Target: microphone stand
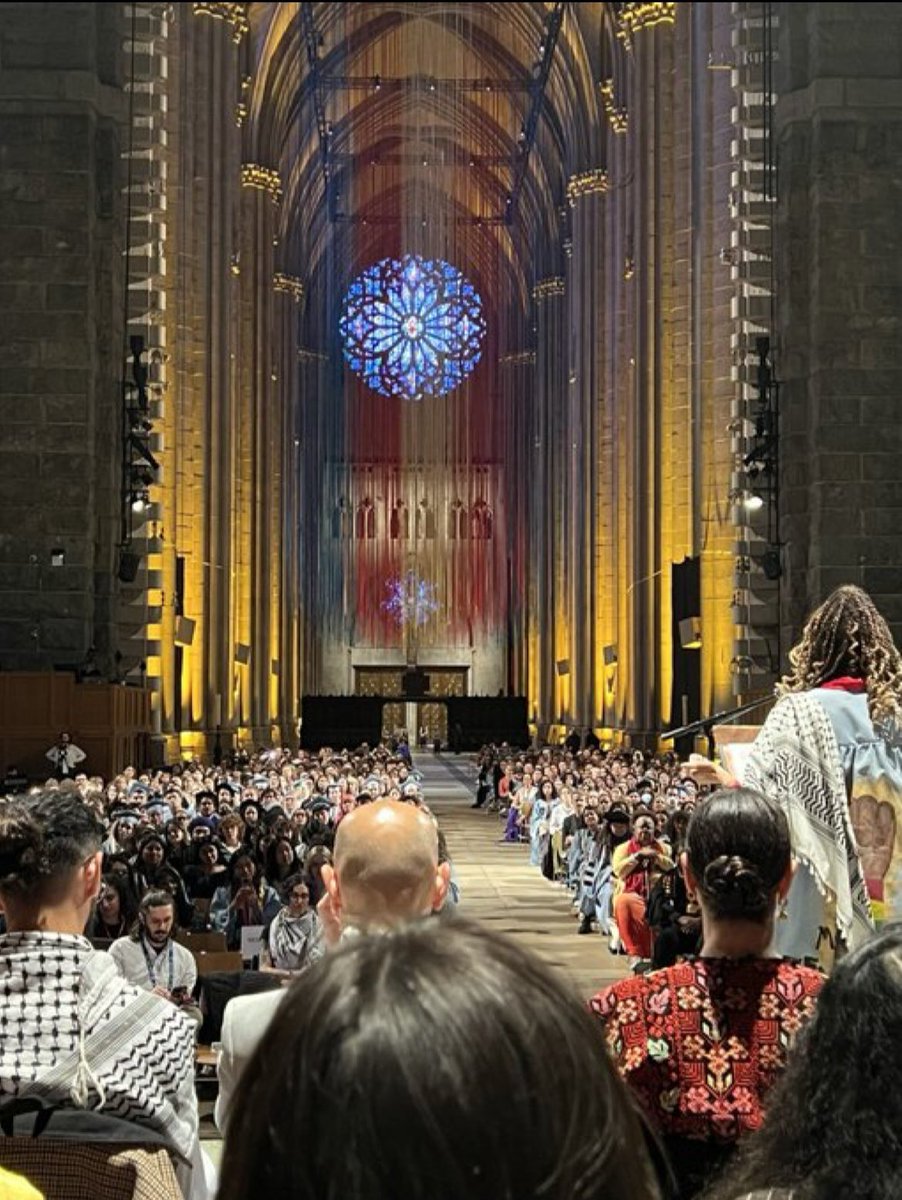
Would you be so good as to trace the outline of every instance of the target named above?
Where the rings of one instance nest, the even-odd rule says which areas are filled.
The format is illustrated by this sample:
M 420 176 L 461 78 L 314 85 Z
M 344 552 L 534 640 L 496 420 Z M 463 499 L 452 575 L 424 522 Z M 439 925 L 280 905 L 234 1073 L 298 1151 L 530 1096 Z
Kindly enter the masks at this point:
M 683 737 L 703 733 L 708 740 L 709 752 L 708 756 L 713 758 L 714 751 L 712 730 L 715 725 L 727 723 L 745 714 L 773 701 L 774 697 L 769 695 L 731 709 L 721 711 L 674 730 L 666 731 L 660 735 L 663 740 L 676 740 Z

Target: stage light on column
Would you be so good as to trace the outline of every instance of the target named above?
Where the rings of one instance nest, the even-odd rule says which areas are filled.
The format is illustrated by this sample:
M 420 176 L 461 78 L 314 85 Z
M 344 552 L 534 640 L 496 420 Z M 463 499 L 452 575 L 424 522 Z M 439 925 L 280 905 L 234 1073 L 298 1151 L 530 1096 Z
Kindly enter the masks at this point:
M 753 512 L 760 511 L 764 505 L 764 499 L 759 492 L 752 491 L 744 494 L 742 502 L 747 511 Z

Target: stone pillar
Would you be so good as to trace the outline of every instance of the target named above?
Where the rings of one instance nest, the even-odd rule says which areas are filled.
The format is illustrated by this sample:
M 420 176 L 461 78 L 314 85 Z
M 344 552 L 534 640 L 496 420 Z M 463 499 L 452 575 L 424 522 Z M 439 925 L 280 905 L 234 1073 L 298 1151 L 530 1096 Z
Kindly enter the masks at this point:
M 777 374 L 782 383 L 781 495 L 784 584 L 782 601 L 783 645 L 790 646 L 808 611 L 841 582 L 863 584 L 892 623 L 897 640 L 902 634 L 902 488 L 898 460 L 902 445 L 902 233 L 895 201 L 902 148 L 902 86 L 893 52 L 902 34 L 902 8 L 892 5 L 780 4 L 773 5 L 779 26 L 774 135 L 778 154 Z
M 3 64 L 0 91 L 0 324 L 3 330 L 0 371 L 0 669 L 42 670 L 57 664 L 82 665 L 91 646 L 101 672 L 114 674 L 116 546 L 120 538 L 121 348 L 123 342 L 122 175 L 119 151 L 125 113 L 120 53 L 125 8 L 116 5 L 8 3 L 0 6 Z
M 303 296 L 303 284 L 299 277 L 278 271 L 275 276 L 278 370 L 281 405 L 282 508 L 280 522 L 281 551 L 279 565 L 279 662 L 277 715 L 283 744 L 295 744 L 301 687 L 301 522 L 301 366 L 298 360 L 300 329 L 300 307 Z
M 278 402 L 278 372 L 274 369 L 275 323 L 273 286 L 277 204 L 282 191 L 277 171 L 257 164 L 245 164 L 242 168 L 241 239 L 241 277 L 242 304 L 240 364 L 240 388 L 242 447 L 240 498 L 243 549 L 247 574 L 242 586 L 239 626 L 246 630 L 251 660 L 245 669 L 244 716 L 250 718 L 250 735 L 254 741 L 270 741 L 276 702 L 273 685 L 273 650 L 277 642 L 278 623 L 274 624 L 274 610 L 278 606 L 279 512 L 281 501 L 281 421 Z
M 604 210 L 604 194 L 607 189 L 607 175 L 600 167 L 572 177 L 568 185 L 568 199 L 571 206 L 572 253 L 568 261 L 569 343 L 567 461 L 569 497 L 565 527 L 568 531 L 570 567 L 568 604 L 569 652 L 571 679 L 570 719 L 578 726 L 597 725 L 596 690 L 595 598 L 596 479 L 598 470 L 597 405 L 601 388 L 603 323 L 599 320 Z
M 568 654 L 562 602 L 565 528 L 562 523 L 564 472 L 561 426 L 567 384 L 564 288 L 563 277 L 553 276 L 539 280 L 533 291 L 536 307 L 537 340 L 535 401 L 536 411 L 533 517 L 530 523 L 536 542 L 531 551 L 531 565 L 536 577 L 535 621 L 540 655 L 538 674 L 537 715 L 541 738 L 545 736 L 548 726 L 562 716 L 563 695 L 567 677 L 558 675 L 555 663 Z

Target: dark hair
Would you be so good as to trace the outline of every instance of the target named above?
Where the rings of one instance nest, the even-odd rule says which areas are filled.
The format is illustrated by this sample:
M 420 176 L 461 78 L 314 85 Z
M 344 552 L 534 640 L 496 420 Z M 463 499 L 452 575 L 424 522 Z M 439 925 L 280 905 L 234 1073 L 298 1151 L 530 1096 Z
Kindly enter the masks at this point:
M 141 899 L 139 906 L 139 914 L 146 915 L 147 911 L 152 908 L 167 906 L 172 907 L 174 916 L 176 915 L 176 901 L 172 894 L 168 891 L 161 889 L 154 889 L 146 893 Z
M 258 887 L 260 875 L 260 866 L 252 855 L 245 853 L 233 855 L 228 865 L 231 895 L 234 896 L 242 885 L 238 881 L 238 867 L 245 862 L 250 863 L 253 869 L 253 886 Z
M 168 846 L 164 835 L 156 831 L 150 831 L 142 835 L 137 845 L 137 854 L 140 859 L 144 850 L 150 845 L 154 843 L 158 844 L 163 851 L 164 859 L 168 853 Z
M 94 811 L 86 805 L 75 788 L 62 787 L 33 793 L 23 799 L 8 802 L 0 806 L 0 893 L 38 899 L 57 886 L 70 871 L 101 849 L 105 829 Z
M 102 889 L 116 892 L 119 898 L 120 912 L 120 922 L 125 930 L 131 929 L 136 919 L 138 911 L 138 903 L 128 877 L 113 873 L 105 873 L 102 878 Z M 95 910 L 89 923 L 89 936 L 101 937 L 105 936 L 98 906 Z
M 685 838 L 689 864 L 705 904 L 713 917 L 764 921 L 771 911 L 774 892 L 790 866 L 790 838 L 786 816 L 775 802 L 749 789 L 722 789 L 707 798 L 694 810 Z
M 902 656 L 895 644 L 890 628 L 867 593 L 855 585 L 842 585 L 834 590 L 807 621 L 799 643 L 788 652 L 792 671 L 777 686 L 777 695 L 810 690 L 838 676 L 845 675 L 861 678 L 866 682 L 870 715 L 875 723 L 902 726 Z
M 279 845 L 283 843 L 289 846 L 292 854 L 292 859 L 289 868 L 289 874 L 296 874 L 300 867 L 298 857 L 290 838 L 286 836 L 276 836 L 274 840 L 266 849 L 265 861 L 263 869 L 265 877 L 269 883 L 278 885 L 280 868 L 276 861 L 276 856 Z
M 838 962 L 819 996 L 813 1019 L 804 1027 L 788 1060 L 787 1068 L 771 1092 L 763 1128 L 744 1143 L 733 1167 L 704 1193 L 708 1200 L 733 1200 L 736 1196 L 771 1188 L 790 1189 L 795 1200 L 828 1200 L 853 1196 L 858 1200 L 896 1200 L 902 1189 L 902 1090 L 897 1083 L 902 1063 L 902 924 L 894 922 Z
M 298 885 L 302 884 L 308 888 L 308 894 L 310 891 L 310 881 L 307 876 L 299 872 L 295 872 L 277 885 L 281 902 L 285 905 L 290 904 L 291 895 L 293 891 Z
M 463 920 L 440 922 L 428 919 L 381 937 L 355 939 L 305 972 L 290 990 L 242 1077 L 230 1123 L 241 1135 L 226 1139 L 218 1200 L 239 1200 L 253 1193 L 310 1200 L 347 1195 L 369 1200 L 480 1200 L 541 1196 L 546 1200 L 646 1200 L 657 1195 L 632 1104 L 607 1055 L 601 1031 L 584 1007 L 537 958 L 505 938 Z M 292 1152 L 303 1138 L 304 1156 Z

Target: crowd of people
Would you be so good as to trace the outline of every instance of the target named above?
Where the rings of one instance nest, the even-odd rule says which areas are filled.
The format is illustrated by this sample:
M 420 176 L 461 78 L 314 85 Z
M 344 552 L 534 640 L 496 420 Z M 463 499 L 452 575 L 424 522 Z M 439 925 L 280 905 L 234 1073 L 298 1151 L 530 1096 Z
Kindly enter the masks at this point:
M 332 1195 L 401 1200 L 515 1197 L 569 1200 L 832 1200 L 836 1195 L 888 1200 L 902 1185 L 902 1116 L 897 1078 L 902 1028 L 902 926 L 893 922 L 898 860 L 894 838 L 902 704 L 902 660 L 870 599 L 851 587 L 832 596 L 810 619 L 749 762 L 743 786 L 719 765 L 585 746 L 483 755 L 476 804 L 502 807 L 506 838 L 555 885 L 572 888 L 580 929 L 617 936 L 634 968 L 585 1002 L 523 948 L 454 914 L 452 868 L 412 767 L 389 751 L 272 755 L 246 765 L 125 774 L 106 788 L 79 778 L 0 805 L 0 896 L 6 928 L 0 940 L 0 1090 L 6 1098 L 141 1126 L 172 1148 L 184 1196 Z M 218 1122 L 226 1137 L 219 1183 L 212 1183 L 199 1152 L 192 1066 L 196 1021 L 190 965 L 173 949 L 173 924 L 207 920 L 236 945 L 250 923 L 266 928 L 268 954 L 291 986 L 230 1001 L 223 1025 Z M 782 926 L 811 951 L 791 960 L 778 951 Z M 83 936 L 86 927 L 113 941 L 105 954 Z
M 698 906 L 688 893 L 678 867 L 690 817 L 698 798 L 698 786 L 673 753 L 650 754 L 637 750 L 603 750 L 573 745 L 521 753 L 503 747 L 486 747 L 479 760 L 475 807 L 499 811 L 505 823 L 503 841 L 529 844 L 530 862 L 550 881 L 570 890 L 579 935 L 599 931 L 613 950 L 628 954 L 631 968 L 644 969 L 672 964 L 678 954 L 694 950 L 701 932 Z

